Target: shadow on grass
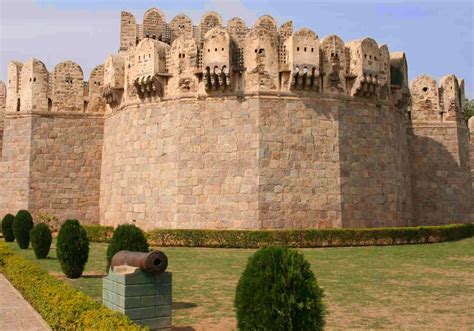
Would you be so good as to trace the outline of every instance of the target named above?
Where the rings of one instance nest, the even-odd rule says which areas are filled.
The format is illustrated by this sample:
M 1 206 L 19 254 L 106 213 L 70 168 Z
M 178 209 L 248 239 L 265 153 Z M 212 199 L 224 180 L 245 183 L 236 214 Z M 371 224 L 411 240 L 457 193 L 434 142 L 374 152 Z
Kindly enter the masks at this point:
M 197 304 L 189 302 L 173 302 L 172 305 L 172 309 L 175 310 L 187 309 L 197 307 Z

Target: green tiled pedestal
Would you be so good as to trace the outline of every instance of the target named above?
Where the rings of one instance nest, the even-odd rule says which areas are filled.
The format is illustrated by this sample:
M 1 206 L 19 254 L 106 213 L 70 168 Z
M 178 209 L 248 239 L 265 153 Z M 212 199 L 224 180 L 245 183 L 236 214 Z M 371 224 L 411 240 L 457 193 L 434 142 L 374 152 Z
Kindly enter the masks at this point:
M 172 324 L 172 274 L 169 272 L 165 272 L 159 275 L 154 275 L 138 269 L 131 273 L 114 272 L 111 267 L 108 275 L 103 278 L 103 302 L 107 307 L 120 312 L 126 315 L 132 320 L 137 323 L 148 326 L 152 330 L 171 330 Z

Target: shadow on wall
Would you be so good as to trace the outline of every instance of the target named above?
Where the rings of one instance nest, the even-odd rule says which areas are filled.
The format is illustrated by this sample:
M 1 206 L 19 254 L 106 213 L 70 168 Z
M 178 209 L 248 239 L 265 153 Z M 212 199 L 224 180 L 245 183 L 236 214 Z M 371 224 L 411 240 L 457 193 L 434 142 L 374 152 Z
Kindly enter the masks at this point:
M 408 164 L 408 151 L 406 137 L 406 132 L 403 115 L 390 110 L 387 106 L 379 106 L 369 102 L 352 104 L 349 108 L 341 108 L 339 112 L 339 147 L 341 208 L 342 227 L 349 228 L 399 226 L 408 226 L 411 218 L 411 204 L 410 179 Z
M 456 161 L 450 152 L 444 145 L 429 137 L 418 136 L 410 131 L 409 138 L 409 147 L 410 155 L 413 204 L 413 225 L 434 225 L 467 222 L 471 207 L 471 185 L 470 166 L 468 160 L 468 151 L 460 152 L 460 162 Z

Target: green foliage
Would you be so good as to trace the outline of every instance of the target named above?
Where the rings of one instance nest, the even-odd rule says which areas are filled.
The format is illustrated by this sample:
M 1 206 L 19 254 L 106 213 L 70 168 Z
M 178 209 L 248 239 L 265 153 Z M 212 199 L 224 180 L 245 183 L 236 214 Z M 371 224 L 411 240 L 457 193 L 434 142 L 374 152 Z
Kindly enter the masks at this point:
M 16 215 L 13 222 L 13 228 L 14 236 L 18 245 L 22 249 L 26 249 L 29 247 L 30 239 L 30 231 L 33 227 L 34 223 L 31 215 L 28 211 L 24 210 L 20 210 Z
M 37 223 L 30 232 L 31 242 L 35 255 L 37 259 L 42 259 L 46 258 L 50 250 L 51 245 L 52 241 L 52 237 L 51 232 L 48 226 L 44 223 Z
M 170 246 L 195 247 L 244 248 L 258 248 L 271 245 L 303 248 L 324 247 L 365 246 L 432 243 L 457 240 L 474 236 L 474 224 L 453 224 L 455 225 L 408 227 L 349 229 L 330 229 L 278 230 L 183 230 L 155 229 L 147 234 L 150 244 L 162 247 Z
M 0 270 L 21 293 L 28 302 L 37 310 L 50 326 L 54 330 L 147 330 L 130 321 L 125 315 L 110 310 L 79 291 L 72 288 L 63 282 L 51 276 L 37 264 L 12 253 L 5 243 L 0 243 Z
M 234 304 L 237 310 L 238 330 L 322 330 L 324 325 L 324 317 L 325 311 L 322 302 L 323 293 L 317 284 L 315 277 L 303 255 L 295 250 L 279 247 L 266 247 L 259 250 L 250 258 L 244 271 L 237 285 Z
M 470 118 L 470 117 L 474 116 L 474 99 L 467 100 L 466 98 L 466 102 L 464 112 L 466 122 L 468 122 Z
M 48 226 L 52 233 L 53 232 L 57 232 L 59 229 L 61 224 L 60 223 L 59 219 L 55 216 L 47 213 L 41 210 L 39 211 L 38 211 L 36 215 L 36 219 L 38 223 L 44 223 Z
M 89 250 L 89 241 L 86 232 L 77 220 L 66 220 L 60 229 L 57 240 L 57 256 L 61 266 L 61 269 L 68 278 L 78 278 L 81 276 L 88 258 Z
M 13 226 L 14 216 L 11 214 L 6 214 L 3 219 L 1 224 L 3 236 L 5 241 L 8 242 L 13 242 L 15 239 L 13 230 Z
M 132 224 L 127 224 L 123 225 L 119 225 L 115 230 L 107 250 L 107 271 L 108 271 L 112 257 L 118 252 L 122 250 L 134 251 L 139 252 L 148 252 L 149 248 L 146 237 L 141 229 Z
M 114 231 L 114 228 L 110 226 L 92 225 L 83 225 L 84 229 L 85 229 L 90 242 L 110 242 L 112 236 Z

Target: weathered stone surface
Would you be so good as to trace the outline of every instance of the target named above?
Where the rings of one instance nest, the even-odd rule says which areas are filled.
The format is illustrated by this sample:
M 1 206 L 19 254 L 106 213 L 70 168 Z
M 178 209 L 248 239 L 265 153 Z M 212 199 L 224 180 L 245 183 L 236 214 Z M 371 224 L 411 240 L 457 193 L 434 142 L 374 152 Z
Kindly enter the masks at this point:
M 4 125 L 0 184 L 5 188 L 0 194 L 0 212 L 15 212 L 20 208 L 48 211 L 62 218 L 75 217 L 84 221 L 112 225 L 133 222 L 147 230 L 154 228 L 313 228 L 402 226 L 472 221 L 472 189 L 469 132 L 463 119 L 465 107 L 464 81 L 450 74 L 438 81 L 428 76 L 419 76 L 409 86 L 407 60 L 403 52 L 390 52 L 388 47 L 368 38 L 347 42 L 334 35 L 319 39 L 316 33 L 306 28 L 294 32 L 291 20 L 278 27 L 270 15 L 261 16 L 250 30 L 242 19 L 232 18 L 224 28 L 220 16 L 214 12 L 206 13 L 196 27 L 186 15 L 180 14 L 167 23 L 161 10 L 153 8 L 145 12 L 142 24 L 138 24 L 131 13 L 121 12 L 120 51 L 93 70 L 88 82 L 83 82 L 82 69 L 72 61 L 60 62 L 51 74 L 39 60 L 9 63 L 6 96 L 0 87 L 0 110 L 5 103 L 5 120 L 0 112 L 0 135 Z

